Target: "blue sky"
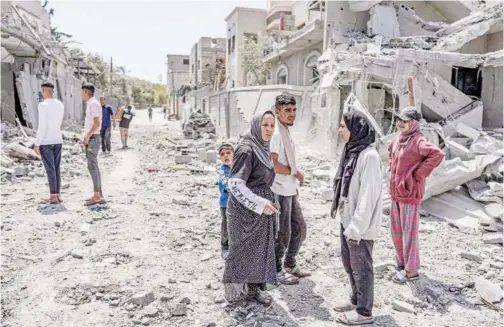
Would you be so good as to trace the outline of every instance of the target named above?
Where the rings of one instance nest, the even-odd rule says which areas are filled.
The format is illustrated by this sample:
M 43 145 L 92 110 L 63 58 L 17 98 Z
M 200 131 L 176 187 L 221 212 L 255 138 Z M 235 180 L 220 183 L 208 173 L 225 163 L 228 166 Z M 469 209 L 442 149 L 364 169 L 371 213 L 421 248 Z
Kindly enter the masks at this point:
M 58 30 L 73 35 L 72 40 L 83 43 L 78 46 L 87 51 L 100 53 L 109 60 L 113 57 L 114 64 L 126 66 L 131 71 L 128 75 L 146 79 L 155 82 L 159 82 L 158 77 L 162 73 L 164 84 L 166 72 L 165 59 L 167 54 L 189 54 L 192 46 L 201 36 L 214 37 L 226 37 L 226 24 L 224 20 L 235 6 L 259 8 L 266 9 L 267 1 L 167 1 L 120 1 L 116 0 L 100 1 L 67 0 L 65 1 L 48 1 L 47 9 L 53 8 L 52 26 L 57 26 Z

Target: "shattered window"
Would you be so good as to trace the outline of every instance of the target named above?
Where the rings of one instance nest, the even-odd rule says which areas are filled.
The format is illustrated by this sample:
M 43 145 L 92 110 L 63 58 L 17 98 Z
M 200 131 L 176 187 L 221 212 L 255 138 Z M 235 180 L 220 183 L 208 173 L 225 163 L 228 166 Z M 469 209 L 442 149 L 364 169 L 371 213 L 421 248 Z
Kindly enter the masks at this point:
M 185 65 L 189 65 L 189 59 L 183 59 L 183 64 Z
M 454 67 L 452 67 L 452 75 L 451 84 L 468 96 L 481 97 L 481 91 L 482 85 L 481 72 L 478 68 Z

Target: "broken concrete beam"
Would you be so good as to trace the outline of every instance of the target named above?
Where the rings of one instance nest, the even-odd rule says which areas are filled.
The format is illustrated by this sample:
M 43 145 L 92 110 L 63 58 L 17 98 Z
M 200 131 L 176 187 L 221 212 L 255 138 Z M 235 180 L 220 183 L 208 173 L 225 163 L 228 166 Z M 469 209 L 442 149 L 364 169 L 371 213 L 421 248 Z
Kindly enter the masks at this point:
M 503 244 L 503 237 L 502 233 L 499 233 L 498 232 L 494 233 L 484 234 L 482 239 L 485 244 Z
M 484 210 L 490 217 L 495 218 L 502 220 L 503 219 L 504 211 L 504 210 L 502 205 L 498 203 L 493 203 L 486 205 L 484 208 Z
M 502 298 L 502 290 L 500 286 L 491 282 L 487 280 L 480 276 L 475 282 L 475 286 L 478 293 L 482 299 L 489 303 L 494 303 L 499 302 Z
M 7 145 L 8 154 L 10 157 L 28 160 L 40 160 L 40 157 L 36 154 L 34 150 L 28 148 L 16 143 L 12 143 Z
M 175 163 L 178 164 L 184 164 L 192 162 L 190 161 L 192 160 L 190 155 L 176 155 L 175 158 Z
M 470 261 L 476 262 L 480 263 L 482 259 L 481 258 L 477 253 L 471 252 L 462 252 L 461 255 L 461 257 Z
M 129 299 L 127 303 L 132 303 L 136 305 L 146 306 L 153 302 L 155 298 L 154 299 L 154 294 L 151 290 L 150 292 L 145 292 L 136 294 Z
M 415 313 L 415 309 L 414 309 L 413 305 L 410 304 L 402 301 L 397 301 L 397 300 L 393 302 L 393 309 L 402 312 L 411 313 Z

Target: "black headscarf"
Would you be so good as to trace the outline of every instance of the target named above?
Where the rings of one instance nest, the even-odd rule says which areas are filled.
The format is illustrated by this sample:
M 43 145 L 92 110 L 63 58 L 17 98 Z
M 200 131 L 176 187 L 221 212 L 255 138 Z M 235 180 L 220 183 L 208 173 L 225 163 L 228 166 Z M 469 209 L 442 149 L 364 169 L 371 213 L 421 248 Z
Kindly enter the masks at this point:
M 242 138 L 241 142 L 250 145 L 255 154 L 262 163 L 269 169 L 273 168 L 270 151 L 269 150 L 269 141 L 265 142 L 263 141 L 261 128 L 263 119 L 265 115 L 270 115 L 273 117 L 275 117 L 272 111 L 268 111 L 270 110 L 264 112 L 255 114 L 252 119 L 250 123 L 249 129 Z
M 359 111 L 352 111 L 344 114 L 343 119 L 350 133 L 349 141 L 345 145 L 343 152 L 340 159 L 340 162 L 333 186 L 334 192 L 334 196 L 331 211 L 331 215 L 334 219 L 339 206 L 340 197 L 347 197 L 351 180 L 357 163 L 358 158 L 361 152 L 375 142 L 375 131 L 374 129 L 363 112 Z

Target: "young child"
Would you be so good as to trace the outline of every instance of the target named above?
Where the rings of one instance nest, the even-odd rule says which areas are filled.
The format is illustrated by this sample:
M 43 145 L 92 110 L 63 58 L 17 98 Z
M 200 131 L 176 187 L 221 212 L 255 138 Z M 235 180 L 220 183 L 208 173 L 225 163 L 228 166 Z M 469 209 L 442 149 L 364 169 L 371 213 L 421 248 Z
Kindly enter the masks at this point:
M 228 143 L 222 143 L 219 148 L 219 155 L 221 163 L 218 173 L 218 181 L 220 196 L 219 202 L 222 219 L 221 228 L 221 254 L 223 259 L 226 260 L 228 253 L 228 242 L 227 219 L 226 213 L 229 194 L 228 185 L 228 181 L 233 160 L 233 156 L 234 150 L 232 145 Z

